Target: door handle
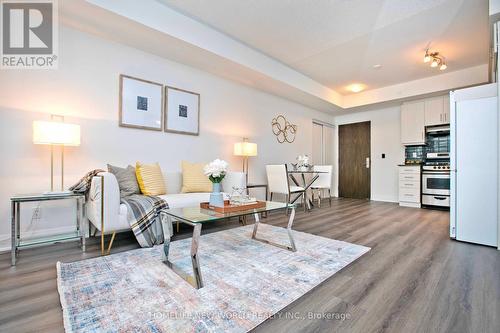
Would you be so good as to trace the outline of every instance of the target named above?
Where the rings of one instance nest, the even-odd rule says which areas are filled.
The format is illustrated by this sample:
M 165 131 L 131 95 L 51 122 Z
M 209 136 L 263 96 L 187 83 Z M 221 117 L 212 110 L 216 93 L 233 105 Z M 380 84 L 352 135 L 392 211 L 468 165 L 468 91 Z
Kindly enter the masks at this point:
M 434 199 L 441 200 L 446 200 L 446 197 L 440 197 L 434 196 Z
M 370 167 L 370 157 L 366 157 L 366 162 L 365 162 L 366 164 L 366 168 L 369 169 Z

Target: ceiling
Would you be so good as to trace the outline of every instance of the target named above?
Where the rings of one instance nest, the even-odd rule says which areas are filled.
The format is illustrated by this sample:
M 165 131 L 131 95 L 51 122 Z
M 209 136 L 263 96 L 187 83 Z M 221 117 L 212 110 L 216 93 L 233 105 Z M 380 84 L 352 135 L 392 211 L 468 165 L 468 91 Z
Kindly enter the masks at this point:
M 489 51 L 488 0 L 318 0 L 314 1 L 296 0 L 247 0 L 243 1 L 225 0 L 157 0 L 169 7 L 216 29 L 278 60 L 341 94 L 351 94 L 346 89 L 347 85 L 357 82 L 365 84 L 368 90 L 433 76 L 444 73 L 421 62 L 427 45 L 438 51 L 446 57 L 449 72 L 487 63 Z M 372 67 L 377 64 L 383 65 L 378 70 Z

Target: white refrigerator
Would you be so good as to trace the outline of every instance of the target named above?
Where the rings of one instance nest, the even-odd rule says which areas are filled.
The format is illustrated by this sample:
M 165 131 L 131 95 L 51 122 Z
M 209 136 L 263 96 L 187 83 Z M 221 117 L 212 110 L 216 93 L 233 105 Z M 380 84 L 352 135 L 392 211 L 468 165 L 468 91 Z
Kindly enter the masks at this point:
M 451 166 L 450 199 L 450 236 L 456 240 L 492 246 L 499 247 L 499 232 L 498 228 L 499 206 L 499 125 L 498 90 L 497 83 L 489 84 L 450 92 L 450 159 Z

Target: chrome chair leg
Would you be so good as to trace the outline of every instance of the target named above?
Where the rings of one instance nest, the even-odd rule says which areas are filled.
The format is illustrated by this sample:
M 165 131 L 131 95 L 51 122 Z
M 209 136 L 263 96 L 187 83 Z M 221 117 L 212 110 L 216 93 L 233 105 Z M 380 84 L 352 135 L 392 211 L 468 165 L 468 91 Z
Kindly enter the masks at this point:
M 286 195 L 285 197 L 285 201 L 288 206 L 290 204 L 290 195 Z M 288 211 L 289 211 L 288 207 L 285 210 L 285 215 L 288 216 Z
M 306 196 L 306 192 L 304 192 L 306 191 L 302 192 L 302 201 L 304 212 L 307 212 Z

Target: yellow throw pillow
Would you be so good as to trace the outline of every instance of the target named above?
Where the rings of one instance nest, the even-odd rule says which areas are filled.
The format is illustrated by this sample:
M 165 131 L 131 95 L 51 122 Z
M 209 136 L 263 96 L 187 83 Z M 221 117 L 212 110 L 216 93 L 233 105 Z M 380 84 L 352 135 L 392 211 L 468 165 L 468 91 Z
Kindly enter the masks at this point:
M 155 196 L 156 195 L 161 195 L 166 194 L 165 182 L 159 165 L 158 163 L 150 164 L 143 164 L 139 162 L 136 162 L 136 177 L 142 194 Z
M 206 163 L 193 163 L 182 161 L 182 173 L 183 183 L 181 191 L 182 193 L 199 192 L 212 192 L 212 184 L 208 177 L 204 175 L 203 168 Z

